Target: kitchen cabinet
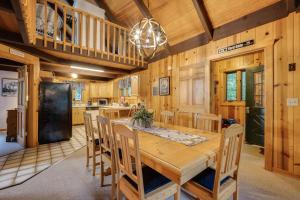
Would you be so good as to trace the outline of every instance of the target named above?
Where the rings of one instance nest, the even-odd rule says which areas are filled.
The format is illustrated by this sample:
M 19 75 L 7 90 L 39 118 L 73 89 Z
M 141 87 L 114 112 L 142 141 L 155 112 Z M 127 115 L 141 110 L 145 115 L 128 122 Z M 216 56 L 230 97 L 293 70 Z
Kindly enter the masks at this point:
M 100 83 L 99 84 L 99 97 L 104 98 L 112 98 L 113 96 L 113 83 L 111 80 L 110 82 Z
M 72 125 L 77 125 L 82 124 L 84 123 L 84 119 L 83 115 L 86 110 L 86 108 L 84 107 L 73 107 L 72 110 Z
M 100 92 L 99 87 L 99 83 L 90 83 L 90 98 L 98 98 L 99 96 L 99 90 Z

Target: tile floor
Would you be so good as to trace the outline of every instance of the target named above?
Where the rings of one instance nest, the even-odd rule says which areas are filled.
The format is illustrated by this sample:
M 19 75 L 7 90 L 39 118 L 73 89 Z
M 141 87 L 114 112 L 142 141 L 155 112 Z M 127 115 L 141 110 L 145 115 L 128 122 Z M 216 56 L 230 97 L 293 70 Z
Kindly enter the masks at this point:
M 39 145 L 38 147 L 34 148 L 29 148 L 22 150 L 16 152 L 5 156 L 0 157 L 0 189 L 6 188 L 15 185 L 22 183 L 27 180 L 44 170 L 58 162 L 63 160 L 72 153 L 86 145 L 85 131 L 83 126 L 77 126 L 72 128 L 73 133 L 72 138 L 68 141 L 64 141 L 55 143 Z

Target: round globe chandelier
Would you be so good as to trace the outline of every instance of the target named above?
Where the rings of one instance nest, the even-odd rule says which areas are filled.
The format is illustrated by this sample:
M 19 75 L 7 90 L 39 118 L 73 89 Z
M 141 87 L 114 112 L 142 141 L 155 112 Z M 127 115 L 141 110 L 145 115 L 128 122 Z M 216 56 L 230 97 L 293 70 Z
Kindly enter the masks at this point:
M 153 57 L 159 48 L 160 47 L 167 43 L 167 37 L 164 30 L 159 23 L 152 18 L 143 18 L 140 22 L 134 25 L 129 34 L 129 38 L 130 42 L 136 46 L 138 51 L 141 56 L 147 59 L 149 59 Z

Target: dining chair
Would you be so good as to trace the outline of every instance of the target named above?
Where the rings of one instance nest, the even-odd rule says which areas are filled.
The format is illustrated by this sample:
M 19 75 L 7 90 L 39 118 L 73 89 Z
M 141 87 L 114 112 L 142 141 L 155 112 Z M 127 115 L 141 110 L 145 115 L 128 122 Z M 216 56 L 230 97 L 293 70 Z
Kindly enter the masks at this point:
M 107 174 L 112 176 L 112 180 L 111 184 L 112 188 L 111 192 L 111 198 L 114 199 L 116 190 L 116 182 L 115 178 L 116 172 L 116 167 L 114 155 L 113 149 L 114 151 L 113 144 L 113 136 L 112 136 L 110 120 L 106 117 L 102 116 L 97 116 L 97 122 L 99 138 L 101 142 L 100 145 L 100 154 L 101 152 L 100 159 L 100 165 L 101 169 L 100 178 L 100 184 L 102 188 L 104 185 L 104 178 Z M 104 166 L 105 162 L 109 164 L 110 173 L 104 171 Z
M 118 109 L 105 109 L 104 112 L 104 116 L 108 117 L 109 119 L 113 119 L 120 118 L 120 110 Z
M 138 106 L 134 105 L 130 108 L 129 114 L 128 112 L 128 117 L 132 117 L 133 116 L 136 111 L 137 113 L 137 107 Z
M 194 116 L 194 128 L 200 129 L 203 130 L 212 132 L 216 132 L 221 133 L 222 119 L 222 117 L 223 116 L 210 113 L 196 113 Z
M 100 165 L 100 162 L 96 162 L 96 157 L 100 156 L 100 142 L 99 138 L 95 138 L 95 130 L 93 126 L 92 117 L 90 113 L 84 112 L 84 123 L 86 135 L 86 144 L 87 142 L 86 149 L 86 167 L 90 166 L 89 165 L 89 159 L 92 158 L 93 164 L 92 168 L 93 172 L 93 176 L 95 176 L 96 166 Z
M 116 124 L 112 123 L 112 128 L 114 136 L 115 144 L 115 149 L 118 172 L 118 199 L 122 199 L 123 194 L 127 199 L 137 199 L 141 200 L 148 199 L 165 199 L 171 196 L 175 196 L 175 200 L 180 198 L 180 190 L 179 186 L 167 178 L 146 165 L 142 165 L 140 155 L 139 148 L 138 133 L 134 130 L 132 130 L 125 126 L 120 124 Z
M 174 112 L 165 110 L 166 111 L 162 111 L 160 115 L 160 122 L 164 123 L 165 124 L 172 124 L 174 125 L 175 114 Z
M 236 200 L 238 199 L 238 181 L 237 183 L 240 157 L 243 140 L 243 136 L 244 130 L 242 126 L 238 124 L 233 124 L 228 128 L 223 130 L 223 133 L 221 138 L 220 147 L 217 158 L 216 169 L 210 168 L 210 167 L 206 169 L 196 176 L 191 180 L 184 184 L 183 187 L 186 191 L 194 195 L 198 198 L 202 200 L 224 200 L 229 199 L 233 194 L 233 199 Z

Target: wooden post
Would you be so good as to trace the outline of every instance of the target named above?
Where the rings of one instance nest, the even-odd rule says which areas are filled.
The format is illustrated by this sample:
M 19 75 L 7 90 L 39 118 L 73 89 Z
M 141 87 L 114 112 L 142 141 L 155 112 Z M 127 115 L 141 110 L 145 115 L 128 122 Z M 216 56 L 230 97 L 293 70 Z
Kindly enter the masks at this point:
M 75 39 L 75 21 L 74 17 L 75 19 L 74 9 L 72 9 L 72 39 L 71 43 L 72 47 L 72 53 L 74 53 L 74 49 Z
M 29 82 L 28 83 L 28 96 L 29 94 L 28 109 L 27 107 L 28 112 L 27 119 L 28 119 L 27 124 L 28 124 L 27 129 L 27 137 L 26 139 L 27 147 L 34 147 L 38 145 L 38 105 L 39 97 L 38 99 L 39 87 L 39 80 L 40 66 L 39 59 L 36 59 L 32 65 L 29 65 L 29 69 L 28 78 Z

